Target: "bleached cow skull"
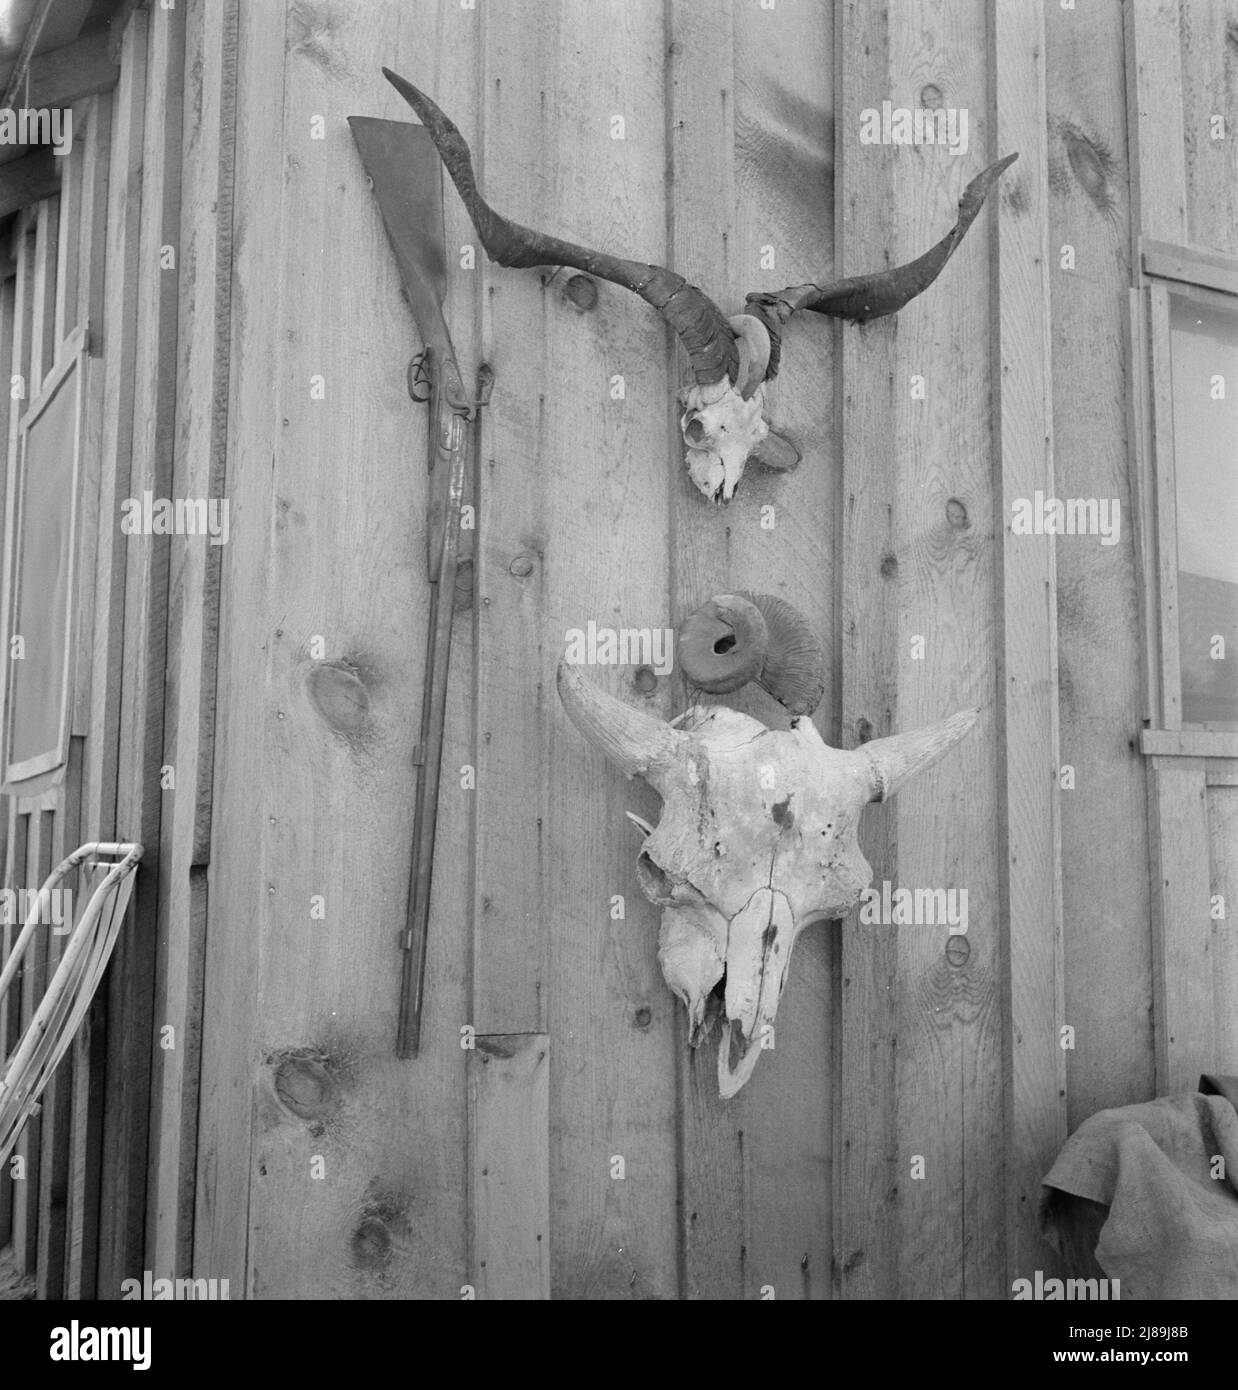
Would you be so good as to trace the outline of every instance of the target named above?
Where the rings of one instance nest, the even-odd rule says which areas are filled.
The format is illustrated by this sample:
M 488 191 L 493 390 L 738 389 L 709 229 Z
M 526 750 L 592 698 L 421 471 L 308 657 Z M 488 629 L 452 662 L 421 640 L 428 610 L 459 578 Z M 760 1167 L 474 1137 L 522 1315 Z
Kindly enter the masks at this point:
M 790 731 L 773 731 L 748 716 L 724 707 L 694 707 L 675 728 L 601 691 L 571 666 L 560 664 L 557 689 L 568 716 L 583 736 L 628 776 L 643 776 L 663 798 L 662 815 L 644 842 L 637 869 L 645 895 L 662 909 L 659 960 L 666 982 L 687 1006 L 692 1046 L 700 1044 L 721 1013 L 724 1025 L 717 1056 L 720 1095 L 732 1097 L 750 1077 L 784 989 L 794 940 L 808 924 L 846 914 L 872 877 L 856 837 L 864 804 L 884 800 L 960 740 L 975 722 L 978 710 L 967 710 L 918 731 L 870 741 L 852 752 L 830 748 L 807 717 L 793 719 Z
M 469 147 L 455 125 L 431 99 L 403 78 L 384 68 L 383 73 L 425 124 L 467 208 L 489 259 L 506 267 L 569 266 L 630 289 L 656 308 L 676 331 L 690 359 L 694 382 L 682 392 L 685 462 L 694 485 L 710 500 L 729 503 L 750 459 L 782 471 L 797 465 L 800 455 L 793 444 L 770 430 L 764 416 L 764 384 L 776 376 L 780 359 L 782 329 L 794 313 L 804 310 L 859 322 L 894 313 L 930 286 L 962 239 L 1001 173 L 1018 157 L 1012 153 L 972 178 L 959 201 L 957 223 L 941 241 L 913 262 L 878 273 L 847 278 L 823 285 L 813 283 L 748 294 L 744 313 L 728 319 L 708 295 L 662 266 L 629 261 L 537 232 L 499 215 L 485 202 L 477 188 Z

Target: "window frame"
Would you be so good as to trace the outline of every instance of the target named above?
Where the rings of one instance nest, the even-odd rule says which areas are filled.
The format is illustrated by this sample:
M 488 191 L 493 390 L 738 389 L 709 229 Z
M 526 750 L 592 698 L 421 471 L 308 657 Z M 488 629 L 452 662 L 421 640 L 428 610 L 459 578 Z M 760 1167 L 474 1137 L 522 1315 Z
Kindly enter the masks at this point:
M 74 656 L 79 638 L 77 601 L 81 559 L 78 553 L 88 357 L 88 340 L 85 328 L 77 327 L 59 345 L 57 359 L 19 420 L 14 476 L 10 493 L 4 552 L 9 560 L 5 577 L 4 650 L 7 661 L 18 613 L 25 507 L 25 484 L 29 433 L 69 376 L 73 374 L 73 458 L 70 471 L 69 524 L 68 528 L 69 570 L 66 587 L 65 646 L 61 666 L 61 698 L 55 746 L 16 763 L 11 762 L 15 682 L 11 675 L 5 682 L 2 733 L 4 794 L 20 793 L 30 780 L 58 771 L 67 764 L 73 710 L 75 663 Z
M 1132 292 L 1132 397 L 1139 468 L 1136 489 L 1141 519 L 1140 551 L 1146 640 L 1145 715 L 1140 751 L 1161 756 L 1238 757 L 1238 729 L 1183 722 L 1178 595 L 1177 483 L 1173 421 L 1172 345 L 1170 324 L 1171 294 L 1238 313 L 1238 259 L 1197 248 L 1141 237 L 1139 285 Z

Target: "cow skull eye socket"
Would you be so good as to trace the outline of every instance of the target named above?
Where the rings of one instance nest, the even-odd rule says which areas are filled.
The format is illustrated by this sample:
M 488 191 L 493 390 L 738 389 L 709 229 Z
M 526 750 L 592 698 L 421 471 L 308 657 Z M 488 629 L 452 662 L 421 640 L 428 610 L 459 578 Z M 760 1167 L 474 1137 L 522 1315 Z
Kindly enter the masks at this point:
M 696 444 L 701 443 L 705 435 L 705 427 L 699 416 L 694 416 L 686 422 L 684 429 L 684 437 L 689 443 Z

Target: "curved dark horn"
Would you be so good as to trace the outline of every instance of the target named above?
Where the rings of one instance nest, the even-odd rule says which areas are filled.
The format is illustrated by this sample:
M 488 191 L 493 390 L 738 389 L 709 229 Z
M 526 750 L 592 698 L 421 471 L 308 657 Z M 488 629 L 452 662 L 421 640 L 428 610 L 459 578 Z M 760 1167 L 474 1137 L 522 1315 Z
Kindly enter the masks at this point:
M 749 592 L 742 595 L 759 608 L 765 620 L 768 633 L 768 647 L 758 683 L 777 701 L 793 715 L 811 714 L 819 705 L 824 693 L 825 653 L 809 622 L 793 605 L 775 596 Z
M 679 627 L 677 641 L 679 665 L 692 685 L 709 693 L 729 693 L 760 677 L 765 664 L 769 639 L 767 623 L 759 607 L 744 595 L 716 595 L 688 616 Z
M 927 252 L 910 263 L 873 274 L 846 278 L 823 286 L 812 284 L 789 287 L 774 293 L 752 293 L 747 296 L 746 310 L 761 318 L 771 334 L 771 355 L 767 378 L 775 377 L 780 359 L 780 331 L 792 315 L 801 309 L 860 322 L 896 312 L 933 283 L 963 238 L 1001 174 L 1019 157 L 1016 152 L 987 167 L 968 184 L 958 205 L 958 219 L 948 234 Z
M 824 651 L 804 615 L 783 599 L 767 594 L 744 592 L 736 594 L 716 595 L 688 616 L 678 629 L 678 663 L 692 686 L 710 693 L 729 693 L 754 680 L 793 715 L 812 714 L 824 694 Z
M 500 216 L 484 200 L 477 189 L 469 147 L 455 125 L 435 103 L 407 81 L 384 67 L 383 74 L 415 111 L 431 134 L 442 160 L 470 214 L 488 257 L 500 265 L 521 268 L 542 265 L 567 265 L 632 290 L 658 310 L 677 333 L 688 354 L 697 384 L 706 386 L 728 378 L 735 382 L 739 374 L 739 354 L 733 331 L 719 308 L 699 289 L 664 267 L 625 260 L 540 233 Z

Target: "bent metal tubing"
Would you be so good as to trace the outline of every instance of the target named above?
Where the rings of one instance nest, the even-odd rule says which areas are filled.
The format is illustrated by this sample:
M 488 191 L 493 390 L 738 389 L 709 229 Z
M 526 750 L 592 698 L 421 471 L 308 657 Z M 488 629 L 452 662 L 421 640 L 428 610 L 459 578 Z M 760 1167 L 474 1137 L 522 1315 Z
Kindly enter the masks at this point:
M 35 1110 L 40 1095 L 66 1051 L 88 1008 L 114 948 L 124 907 L 113 913 L 101 936 L 94 930 L 109 897 L 135 870 L 144 853 L 141 845 L 130 842 L 87 842 L 57 864 L 42 885 L 28 911 L 23 929 L 0 975 L 0 1000 L 11 986 L 38 926 L 42 910 L 54 886 L 85 861 L 96 856 L 116 859 L 95 888 L 74 929 L 43 998 L 0 1079 L 0 1164 L 8 1155 L 26 1120 Z M 86 954 L 94 946 L 93 958 Z

